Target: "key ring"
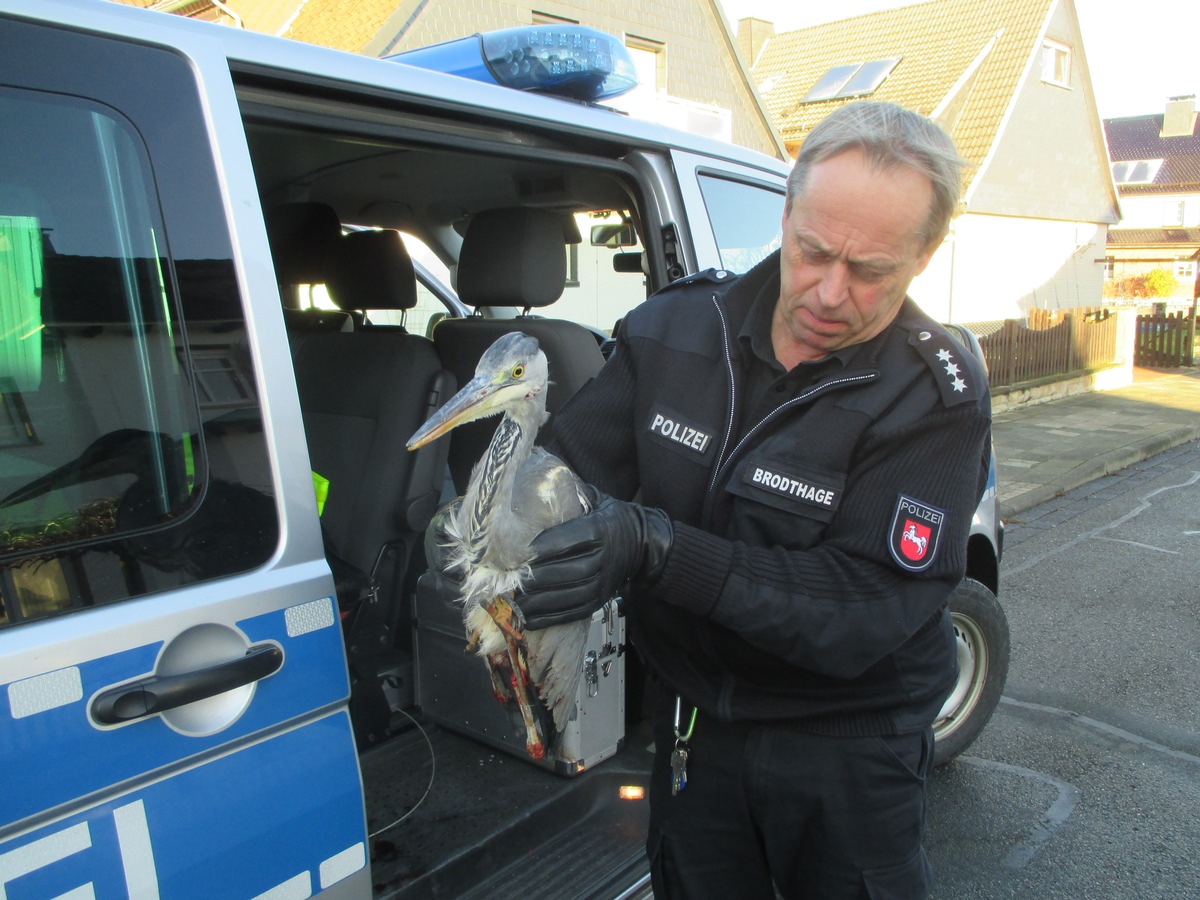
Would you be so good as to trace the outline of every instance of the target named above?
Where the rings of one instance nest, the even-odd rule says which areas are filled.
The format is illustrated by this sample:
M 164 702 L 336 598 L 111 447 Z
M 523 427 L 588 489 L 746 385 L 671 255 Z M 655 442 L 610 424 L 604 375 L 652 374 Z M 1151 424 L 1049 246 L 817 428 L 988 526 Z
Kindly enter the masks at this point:
M 698 707 L 693 707 L 688 727 L 686 733 L 681 733 L 680 729 L 682 706 L 682 698 L 677 693 L 675 706 L 674 725 L 674 734 L 677 741 L 687 743 L 692 737 L 697 717 Z

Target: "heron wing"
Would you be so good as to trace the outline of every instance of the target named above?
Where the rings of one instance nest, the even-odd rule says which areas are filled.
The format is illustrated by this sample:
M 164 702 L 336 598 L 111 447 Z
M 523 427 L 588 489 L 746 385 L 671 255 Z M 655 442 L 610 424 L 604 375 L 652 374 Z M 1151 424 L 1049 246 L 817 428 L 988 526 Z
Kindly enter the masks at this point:
M 590 622 L 586 620 L 526 632 L 531 674 L 543 702 L 552 714 L 556 730 L 561 732 L 572 714 L 582 672 L 582 663 Z M 580 480 L 566 464 L 541 448 L 534 447 L 513 490 L 513 507 L 516 517 L 531 526 L 530 540 L 544 529 L 576 517 L 585 512 Z
M 583 657 L 591 620 L 583 620 L 526 632 L 530 672 L 542 701 L 552 714 L 556 732 L 562 732 L 573 712 L 583 668 Z
M 514 487 L 512 504 L 514 513 L 532 529 L 530 539 L 542 530 L 580 515 L 585 511 L 580 492 L 581 482 L 571 469 L 555 456 L 539 447 L 534 447 L 523 467 Z
M 565 464 L 539 448 L 534 449 L 514 480 L 510 513 L 502 518 L 496 517 L 489 527 L 480 562 L 493 570 L 518 574 L 516 580 L 507 580 L 504 586 L 509 589 L 519 586 L 519 578 L 528 572 L 527 566 L 531 558 L 530 544 L 536 535 L 547 528 L 579 515 L 584 511 L 578 495 L 578 479 Z

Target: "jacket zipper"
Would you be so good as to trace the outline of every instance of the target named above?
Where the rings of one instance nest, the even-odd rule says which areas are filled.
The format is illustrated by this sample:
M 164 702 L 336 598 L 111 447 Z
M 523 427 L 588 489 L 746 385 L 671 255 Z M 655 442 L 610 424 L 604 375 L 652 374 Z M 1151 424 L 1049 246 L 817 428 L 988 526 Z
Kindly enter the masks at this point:
M 737 400 L 732 356 L 727 323 L 716 294 L 711 297 L 716 309 L 721 326 L 729 387 L 729 414 L 724 438 L 714 466 L 705 501 L 703 519 L 707 523 L 718 483 L 728 466 L 738 455 L 743 446 L 767 424 L 779 415 L 828 391 L 876 380 L 879 376 L 878 371 L 869 371 L 857 375 L 837 377 L 813 386 L 773 410 L 747 431 L 727 455 L 732 434 Z
M 726 319 L 719 303 L 717 293 L 712 293 L 711 298 L 716 310 L 721 327 L 729 390 L 728 404 L 729 414 L 727 420 L 724 437 L 713 468 L 713 474 L 707 493 L 708 497 L 712 497 L 719 471 L 722 466 L 732 433 L 735 419 L 736 402 L 737 398 L 732 357 Z M 705 517 L 707 520 L 707 509 Z

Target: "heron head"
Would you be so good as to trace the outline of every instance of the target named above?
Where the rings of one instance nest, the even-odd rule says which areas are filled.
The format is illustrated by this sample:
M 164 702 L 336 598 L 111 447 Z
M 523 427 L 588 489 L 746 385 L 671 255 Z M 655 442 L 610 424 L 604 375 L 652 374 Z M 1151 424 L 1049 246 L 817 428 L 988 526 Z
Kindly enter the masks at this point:
M 536 426 L 541 424 L 545 408 L 545 391 L 548 384 L 548 363 L 535 338 L 520 332 L 511 332 L 500 337 L 482 356 L 473 377 L 410 438 L 406 449 L 415 450 L 436 439 L 459 425 L 478 419 L 503 413 L 518 418 L 537 416 Z

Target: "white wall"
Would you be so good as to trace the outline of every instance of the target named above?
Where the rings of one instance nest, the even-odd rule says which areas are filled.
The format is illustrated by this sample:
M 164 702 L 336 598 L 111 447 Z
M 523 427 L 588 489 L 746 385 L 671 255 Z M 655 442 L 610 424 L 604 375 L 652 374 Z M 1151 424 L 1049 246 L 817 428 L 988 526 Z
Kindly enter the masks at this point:
M 1122 219 L 1118 227 L 1123 228 L 1200 227 L 1200 194 L 1156 194 L 1152 195 L 1126 195 L 1121 198 Z M 1167 204 L 1172 204 L 1172 210 L 1179 201 L 1184 201 L 1184 217 L 1182 226 L 1177 224 L 1167 225 L 1165 214 Z
M 1059 309 L 1101 304 L 1107 227 L 1090 222 L 1061 221 L 972 214 L 967 213 L 954 220 L 951 233 L 924 273 L 915 280 L 909 292 L 925 311 L 938 320 L 965 323 L 1022 317 L 1029 308 Z

